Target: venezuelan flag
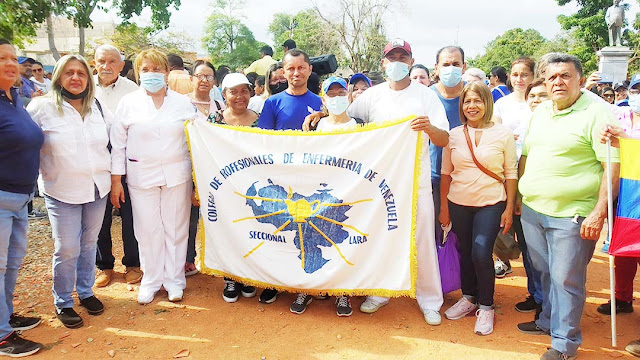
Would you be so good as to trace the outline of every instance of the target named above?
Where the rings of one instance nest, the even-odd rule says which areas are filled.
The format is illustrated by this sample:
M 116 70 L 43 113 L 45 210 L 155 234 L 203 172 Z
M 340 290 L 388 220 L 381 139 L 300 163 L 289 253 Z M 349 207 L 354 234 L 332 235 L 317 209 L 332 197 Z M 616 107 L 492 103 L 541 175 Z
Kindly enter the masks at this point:
M 620 139 L 620 184 L 617 213 L 610 245 L 609 253 L 614 256 L 640 257 L 640 140 L 634 139 Z

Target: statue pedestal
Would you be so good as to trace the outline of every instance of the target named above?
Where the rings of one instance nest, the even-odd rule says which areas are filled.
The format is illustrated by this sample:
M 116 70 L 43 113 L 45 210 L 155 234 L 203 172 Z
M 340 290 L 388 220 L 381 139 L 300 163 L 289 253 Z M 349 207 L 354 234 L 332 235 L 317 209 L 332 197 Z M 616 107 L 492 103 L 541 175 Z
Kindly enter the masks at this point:
M 633 52 L 628 47 L 618 46 L 608 46 L 596 52 L 600 59 L 599 64 L 599 70 L 602 79 L 601 82 L 609 82 L 613 84 L 627 80 L 628 62 Z

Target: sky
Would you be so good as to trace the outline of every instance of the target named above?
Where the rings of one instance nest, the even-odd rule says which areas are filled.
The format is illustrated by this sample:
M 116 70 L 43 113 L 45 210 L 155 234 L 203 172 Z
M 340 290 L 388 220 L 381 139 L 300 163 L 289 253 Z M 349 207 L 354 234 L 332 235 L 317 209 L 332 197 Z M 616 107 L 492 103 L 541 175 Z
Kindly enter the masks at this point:
M 456 43 L 462 47 L 469 58 L 482 53 L 487 43 L 508 30 L 517 27 L 525 29 L 532 28 L 537 30 L 545 37 L 550 39 L 557 35 L 561 30 L 556 18 L 560 14 L 570 15 L 578 9 L 574 1 L 562 7 L 558 6 L 556 0 L 456 0 L 452 1 L 414 0 L 400 0 L 386 17 L 385 22 L 387 36 L 391 39 L 402 38 L 411 44 L 416 62 L 432 67 L 435 60 L 435 54 L 439 48 Z M 268 31 L 268 26 L 276 12 L 294 13 L 312 7 L 311 0 L 245 0 L 243 15 L 245 24 L 252 30 L 256 39 L 272 45 L 273 40 Z M 202 32 L 205 22 L 212 9 L 210 0 L 182 0 L 182 6 L 172 13 L 170 30 L 186 32 L 194 39 L 197 51 L 204 54 L 201 44 Z M 96 10 L 92 16 L 93 21 L 112 20 L 117 23 L 121 21 L 114 12 L 106 13 Z M 139 25 L 149 25 L 150 12 L 146 10 L 134 21 Z M 632 3 L 632 8 L 626 15 L 630 22 L 637 8 L 637 2 L 628 0 L 623 2 Z M 321 0 L 328 12 L 332 12 L 334 0 Z

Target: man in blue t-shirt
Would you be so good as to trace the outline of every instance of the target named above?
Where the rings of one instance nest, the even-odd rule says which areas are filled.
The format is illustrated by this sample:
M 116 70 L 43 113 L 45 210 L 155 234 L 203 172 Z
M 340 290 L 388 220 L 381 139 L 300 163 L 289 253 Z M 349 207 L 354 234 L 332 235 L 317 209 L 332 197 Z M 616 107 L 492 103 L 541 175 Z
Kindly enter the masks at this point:
M 305 117 L 310 114 L 321 110 L 322 104 L 321 98 L 307 90 L 307 83 L 312 71 L 312 67 L 308 55 L 304 52 L 298 49 L 292 49 L 285 54 L 282 61 L 283 65 L 284 75 L 288 82 L 288 89 L 270 97 L 265 101 L 263 109 L 258 122 L 258 127 L 266 129 L 281 130 L 293 129 L 294 130 L 301 130 Z
M 258 128 L 277 130 L 301 130 L 305 117 L 310 114 L 320 111 L 322 106 L 322 98 L 307 90 L 307 83 L 312 71 L 312 66 L 306 53 L 298 49 L 292 49 L 287 52 L 282 59 L 284 75 L 288 83 L 288 88 L 284 91 L 270 97 L 265 101 L 263 109 L 258 121 Z M 275 301 L 278 291 L 274 289 L 264 289 L 259 298 L 259 301 L 267 304 Z M 292 304 L 291 311 L 299 314 L 303 312 L 308 302 L 302 303 L 297 301 Z M 301 294 L 305 301 L 312 298 Z
M 464 87 L 461 77 L 466 69 L 466 64 L 464 58 L 464 52 L 462 48 L 455 46 L 448 46 L 439 50 L 436 55 L 435 71 L 441 80 L 430 88 L 437 94 L 445 109 L 450 129 L 454 128 L 461 125 L 459 110 L 459 99 Z M 434 204 L 435 223 L 439 224 L 438 218 L 440 210 L 440 178 L 442 159 L 442 148 L 430 143 L 431 169 L 431 175 Z M 435 226 L 436 240 L 441 231 L 439 226 Z

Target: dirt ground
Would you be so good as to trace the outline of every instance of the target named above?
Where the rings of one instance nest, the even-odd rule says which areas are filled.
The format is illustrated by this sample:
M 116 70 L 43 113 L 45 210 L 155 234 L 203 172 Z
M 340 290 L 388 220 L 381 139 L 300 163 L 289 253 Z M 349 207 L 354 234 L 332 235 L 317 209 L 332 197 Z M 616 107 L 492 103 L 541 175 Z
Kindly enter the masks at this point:
M 51 258 L 53 243 L 49 219 L 31 220 L 29 228 L 29 251 L 20 274 L 14 300 L 16 312 L 40 316 L 45 320 L 40 326 L 23 334 L 27 338 L 44 343 L 46 348 L 35 355 L 33 359 L 171 359 L 176 358 L 195 359 L 438 359 L 539 359 L 550 344 L 550 337 L 525 335 L 517 331 L 516 323 L 532 320 L 533 314 L 518 313 L 512 306 L 526 296 L 526 278 L 521 262 L 512 260 L 513 274 L 496 281 L 496 320 L 494 333 L 483 337 L 473 333 L 475 316 L 451 322 L 443 317 L 442 325 L 434 327 L 427 325 L 415 301 L 407 298 L 394 299 L 372 316 L 357 310 L 363 298 L 353 298 L 354 314 L 348 318 L 336 317 L 334 299 L 314 300 L 303 315 L 293 315 L 288 309 L 295 295 L 282 293 L 274 304 L 261 305 L 256 298 L 242 298 L 235 304 L 225 303 L 222 298 L 223 280 L 200 274 L 188 278 L 184 299 L 179 305 L 168 302 L 166 291 L 159 292 L 154 302 L 144 307 L 136 303 L 137 287 L 128 285 L 123 280 L 122 252 L 119 217 L 114 217 L 113 232 L 116 261 L 115 281 L 108 287 L 95 290 L 96 296 L 104 302 L 106 309 L 101 316 L 90 316 L 78 304 L 75 308 L 84 319 L 84 327 L 74 330 L 67 329 L 55 318 L 51 292 Z M 596 312 L 597 307 L 609 298 L 608 257 L 600 252 L 602 240 L 589 267 L 587 303 L 582 322 L 584 340 L 579 359 L 633 359 L 623 348 L 629 341 L 640 338 L 640 312 L 618 315 L 618 348 L 611 348 L 610 319 Z M 443 310 L 454 304 L 460 295 L 459 291 L 446 295 Z M 36 206 L 42 207 L 42 199 L 36 199 Z

